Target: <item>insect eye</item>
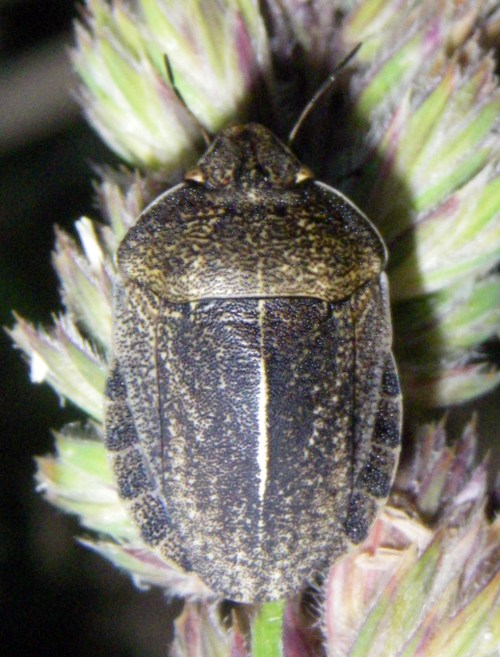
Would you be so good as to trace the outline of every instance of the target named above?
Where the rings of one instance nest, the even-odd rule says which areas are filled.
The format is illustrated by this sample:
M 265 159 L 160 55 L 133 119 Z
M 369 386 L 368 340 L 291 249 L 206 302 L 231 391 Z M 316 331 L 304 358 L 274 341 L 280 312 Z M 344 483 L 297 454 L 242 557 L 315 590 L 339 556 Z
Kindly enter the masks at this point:
M 313 179 L 314 175 L 312 171 L 307 167 L 302 164 L 295 175 L 295 184 L 299 184 L 307 180 Z
M 206 178 L 205 174 L 201 168 L 197 167 L 186 172 L 184 176 L 184 180 L 194 182 L 199 184 L 203 184 L 206 182 Z

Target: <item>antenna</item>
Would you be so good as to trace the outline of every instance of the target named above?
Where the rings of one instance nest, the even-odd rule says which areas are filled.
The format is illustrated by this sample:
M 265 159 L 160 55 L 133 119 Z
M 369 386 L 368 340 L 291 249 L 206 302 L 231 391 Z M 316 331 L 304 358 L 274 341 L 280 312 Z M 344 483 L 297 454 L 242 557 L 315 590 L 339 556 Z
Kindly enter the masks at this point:
M 171 64 L 168 55 L 164 55 L 167 78 L 171 88 L 177 98 L 197 126 L 202 135 L 207 147 L 210 146 L 213 140 L 213 136 L 209 133 L 187 104 L 176 85 Z
M 287 143 L 290 148 L 295 139 L 298 132 L 305 120 L 308 116 L 319 100 L 332 85 L 336 78 L 338 71 L 345 67 L 357 53 L 363 44 L 360 41 L 335 68 L 332 72 L 318 89 L 302 111 L 299 117 L 289 135 Z

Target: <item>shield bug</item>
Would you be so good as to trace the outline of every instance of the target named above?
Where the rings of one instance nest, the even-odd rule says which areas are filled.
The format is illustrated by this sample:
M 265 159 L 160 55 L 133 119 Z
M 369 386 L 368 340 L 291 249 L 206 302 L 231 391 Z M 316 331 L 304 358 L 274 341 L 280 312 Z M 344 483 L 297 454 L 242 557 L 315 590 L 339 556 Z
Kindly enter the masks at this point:
M 317 180 L 273 133 L 257 123 L 230 127 L 221 132 L 183 182 L 159 196 L 140 216 L 118 247 L 115 299 L 113 360 L 107 386 L 106 433 L 120 492 L 147 543 L 165 559 L 200 577 L 215 594 L 238 601 L 253 602 L 285 597 L 299 589 L 353 545 L 363 540 L 390 488 L 398 456 L 401 411 L 398 381 L 391 349 L 391 329 L 385 266 L 387 253 L 377 230 L 356 206 L 337 191 Z

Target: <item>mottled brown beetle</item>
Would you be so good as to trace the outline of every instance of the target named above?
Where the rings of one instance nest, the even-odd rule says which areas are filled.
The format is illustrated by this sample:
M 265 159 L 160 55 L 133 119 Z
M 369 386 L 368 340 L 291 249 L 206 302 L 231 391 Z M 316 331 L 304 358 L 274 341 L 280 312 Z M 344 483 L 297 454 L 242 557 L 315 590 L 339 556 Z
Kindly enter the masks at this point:
M 398 380 L 391 351 L 391 330 L 385 267 L 386 251 L 378 232 L 358 208 L 334 189 L 314 180 L 312 175 L 274 135 L 260 124 L 247 124 L 224 129 L 182 183 L 164 193 L 145 210 L 121 242 L 117 255 L 118 276 L 115 290 L 113 363 L 107 386 L 106 435 L 121 495 L 126 501 L 146 543 L 187 572 L 195 573 L 218 595 L 246 603 L 281 598 L 299 590 L 352 545 L 362 541 L 390 489 L 398 456 L 401 408 Z

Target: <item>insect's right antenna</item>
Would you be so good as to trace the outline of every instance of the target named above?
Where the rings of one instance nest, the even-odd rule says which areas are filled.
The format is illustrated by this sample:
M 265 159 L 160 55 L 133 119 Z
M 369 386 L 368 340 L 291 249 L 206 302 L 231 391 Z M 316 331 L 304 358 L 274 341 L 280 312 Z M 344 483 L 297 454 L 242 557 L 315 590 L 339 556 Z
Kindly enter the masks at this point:
M 176 85 L 169 57 L 165 53 L 164 58 L 168 81 L 173 92 L 184 108 L 195 123 L 200 131 L 207 146 L 210 146 L 213 140 L 213 136 L 207 131 L 198 118 L 189 107 L 180 92 Z
M 358 43 L 335 68 L 315 93 L 303 110 L 291 131 L 287 143 L 290 148 L 291 146 L 304 122 L 318 101 L 323 95 L 332 85 L 336 78 L 336 73 L 347 65 L 351 59 L 355 56 L 363 43 Z

